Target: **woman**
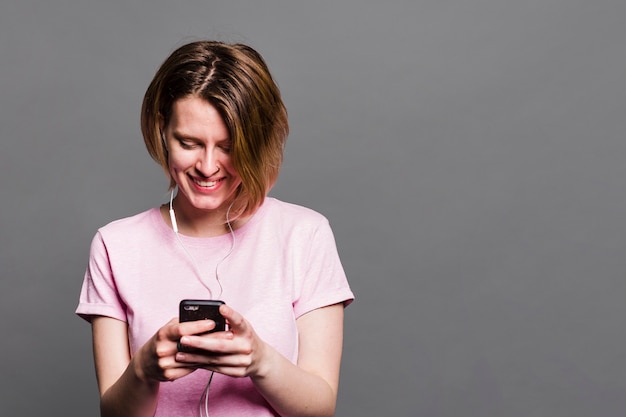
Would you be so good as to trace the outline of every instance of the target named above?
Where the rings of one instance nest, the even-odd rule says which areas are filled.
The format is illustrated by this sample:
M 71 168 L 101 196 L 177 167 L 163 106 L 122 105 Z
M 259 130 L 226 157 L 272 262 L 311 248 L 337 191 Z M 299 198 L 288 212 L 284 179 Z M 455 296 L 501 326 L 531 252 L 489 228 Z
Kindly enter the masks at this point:
M 163 63 L 146 92 L 142 106 L 141 127 L 147 150 L 167 173 L 172 191 L 169 203 L 102 227 L 94 237 L 77 313 L 92 324 L 95 363 L 103 416 L 275 416 L 329 416 L 335 413 L 343 335 L 343 308 L 353 300 L 327 219 L 314 211 L 266 197 L 278 176 L 288 131 L 287 114 L 278 90 L 262 57 L 249 46 L 200 40 L 180 47 Z M 177 315 L 180 299 L 220 299 L 226 303 L 219 308 L 230 327 L 225 331 L 206 333 L 216 325 L 210 320 L 179 322 Z M 179 344 L 202 350 L 198 353 L 180 352 Z

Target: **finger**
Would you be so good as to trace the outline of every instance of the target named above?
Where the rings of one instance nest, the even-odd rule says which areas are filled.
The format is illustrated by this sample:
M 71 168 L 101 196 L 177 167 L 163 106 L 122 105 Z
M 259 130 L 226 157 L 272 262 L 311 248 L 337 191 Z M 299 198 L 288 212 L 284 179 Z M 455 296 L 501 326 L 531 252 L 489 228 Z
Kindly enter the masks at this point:
M 180 338 L 179 343 L 189 349 L 199 349 L 208 353 L 219 353 L 230 352 L 232 349 L 232 341 L 234 338 L 234 334 L 230 331 L 226 331 L 222 332 L 217 332 L 201 335 L 186 335 Z M 185 350 L 179 348 L 179 352 Z
M 216 325 L 215 321 L 208 319 L 201 320 L 179 323 L 178 328 L 179 337 L 186 335 L 191 335 L 204 333 L 215 329 Z
M 222 354 L 216 354 L 215 352 L 211 352 L 203 350 L 195 350 L 190 352 L 186 351 L 181 351 L 177 352 L 175 356 L 175 360 L 179 363 L 185 366 L 205 366 L 208 364 L 220 362 L 219 361 L 218 357 L 223 356 Z
M 178 318 L 173 318 L 158 331 L 158 336 L 161 340 L 165 339 L 176 342 L 183 336 L 188 335 L 204 333 L 209 331 L 215 328 L 215 322 L 211 320 L 202 320 L 189 322 L 179 323 Z
M 166 381 L 172 381 L 188 375 L 196 370 L 198 366 L 194 366 L 181 364 L 178 367 L 166 369 L 163 373 L 159 380 Z
M 247 323 L 243 316 L 237 312 L 232 308 L 225 304 L 220 306 L 220 312 L 227 321 L 229 325 L 229 329 L 237 333 L 241 333 L 245 331 L 247 327 Z
M 217 368 L 245 368 L 250 365 L 250 359 L 247 355 L 237 354 L 220 354 L 210 353 L 205 354 L 201 353 L 191 353 L 179 352 L 176 356 L 176 361 L 187 366 L 201 367 L 207 369 L 210 367 Z
M 177 341 L 180 337 L 178 327 L 178 318 L 174 317 L 168 322 L 159 329 L 156 334 L 157 341 L 167 340 L 172 341 Z
M 244 377 L 248 375 L 249 357 L 242 355 L 227 355 L 210 358 L 206 364 L 198 364 L 197 367 L 216 372 L 229 376 L 236 377 Z
M 198 334 L 183 335 L 179 341 L 183 344 L 190 347 L 195 347 L 200 348 L 204 350 L 210 350 L 210 347 L 217 346 L 216 341 L 221 341 L 232 340 L 236 337 L 233 332 L 229 330 L 221 331 L 208 333 Z M 222 345 L 222 342 L 217 344 Z

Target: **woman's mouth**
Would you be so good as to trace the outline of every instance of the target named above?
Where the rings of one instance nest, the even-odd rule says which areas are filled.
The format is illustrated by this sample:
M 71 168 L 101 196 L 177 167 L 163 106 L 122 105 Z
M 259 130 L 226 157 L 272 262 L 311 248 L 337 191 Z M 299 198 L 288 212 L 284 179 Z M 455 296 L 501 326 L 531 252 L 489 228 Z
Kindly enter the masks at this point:
M 195 179 L 193 179 L 194 183 L 201 187 L 208 188 L 214 187 L 216 185 L 221 181 L 222 181 L 222 179 L 211 181 L 206 181 Z

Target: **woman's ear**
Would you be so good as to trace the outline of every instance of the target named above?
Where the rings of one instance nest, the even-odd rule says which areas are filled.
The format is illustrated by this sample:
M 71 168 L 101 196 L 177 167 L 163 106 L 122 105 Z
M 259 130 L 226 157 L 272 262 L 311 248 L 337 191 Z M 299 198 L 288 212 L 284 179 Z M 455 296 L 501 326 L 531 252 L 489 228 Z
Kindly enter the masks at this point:
M 159 112 L 157 116 L 158 124 L 159 124 L 159 128 L 162 132 L 164 130 L 165 126 L 165 121 L 163 115 Z
M 159 132 L 163 146 L 166 151 L 169 151 L 164 131 L 165 127 L 165 124 L 163 116 L 159 113 L 158 116 Z

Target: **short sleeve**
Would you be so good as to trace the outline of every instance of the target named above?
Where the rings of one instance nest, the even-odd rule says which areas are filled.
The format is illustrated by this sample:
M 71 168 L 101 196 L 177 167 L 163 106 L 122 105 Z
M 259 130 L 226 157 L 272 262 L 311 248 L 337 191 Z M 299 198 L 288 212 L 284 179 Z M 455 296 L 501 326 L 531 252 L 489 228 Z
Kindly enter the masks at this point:
M 91 316 L 105 316 L 114 318 L 123 321 L 127 321 L 126 316 L 126 308 L 119 296 L 110 264 L 109 258 L 105 243 L 99 231 L 92 240 L 88 264 L 86 270 L 82 286 L 79 300 L 79 304 L 76 310 L 76 314 L 87 321 L 91 321 Z
M 304 263 L 302 270 L 302 275 L 298 281 L 297 292 L 297 298 L 294 303 L 294 311 L 296 318 L 315 309 L 343 302 L 345 307 L 354 300 L 354 296 L 349 286 L 337 249 L 335 239 L 327 219 L 323 217 L 309 237 L 307 244 L 303 245 L 306 251 L 303 255 Z

